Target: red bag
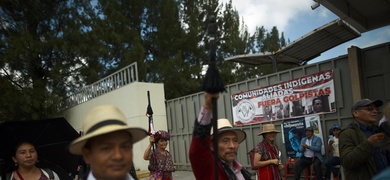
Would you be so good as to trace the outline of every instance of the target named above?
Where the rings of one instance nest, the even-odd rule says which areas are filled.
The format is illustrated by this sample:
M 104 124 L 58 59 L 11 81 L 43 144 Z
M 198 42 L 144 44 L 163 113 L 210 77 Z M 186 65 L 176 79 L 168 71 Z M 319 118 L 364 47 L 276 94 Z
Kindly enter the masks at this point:
M 254 166 L 254 162 L 253 162 L 255 154 L 255 148 L 252 149 L 252 150 L 248 152 L 250 160 L 251 165 L 251 169 L 253 170 L 257 170 L 258 168 Z

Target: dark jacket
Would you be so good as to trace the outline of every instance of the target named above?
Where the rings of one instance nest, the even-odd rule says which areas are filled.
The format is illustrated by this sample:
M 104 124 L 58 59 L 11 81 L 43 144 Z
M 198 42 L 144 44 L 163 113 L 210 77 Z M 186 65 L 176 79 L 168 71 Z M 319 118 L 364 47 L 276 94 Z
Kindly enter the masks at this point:
M 353 121 L 350 125 L 340 132 L 339 138 L 340 162 L 343 167 L 346 179 L 359 179 L 364 180 L 371 179 L 377 173 L 374 161 L 372 154 L 375 149 L 373 145 L 369 143 L 364 133 L 360 128 L 360 124 L 356 121 Z M 389 153 L 389 143 L 383 144 L 383 148 L 385 148 Z

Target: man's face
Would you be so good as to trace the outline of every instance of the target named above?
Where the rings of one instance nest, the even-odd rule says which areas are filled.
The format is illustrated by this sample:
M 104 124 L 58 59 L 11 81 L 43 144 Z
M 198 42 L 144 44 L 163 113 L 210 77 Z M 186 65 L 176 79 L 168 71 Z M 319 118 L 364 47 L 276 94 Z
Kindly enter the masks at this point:
M 314 112 L 322 112 L 322 101 L 320 99 L 316 99 L 314 102 L 313 107 Z
M 125 178 L 132 167 L 132 158 L 133 154 L 132 150 L 133 146 L 132 139 L 130 135 L 127 131 L 118 131 L 98 136 L 90 140 L 91 145 L 90 149 L 84 148 L 83 151 L 83 156 L 86 163 L 89 164 L 95 177 L 100 180 L 117 179 L 125 179 Z
M 313 131 L 309 130 L 307 130 L 305 131 L 306 137 L 310 139 L 313 135 Z
M 270 107 L 269 106 L 265 106 L 265 112 L 266 114 L 270 113 Z
M 377 119 L 377 116 L 378 112 L 374 104 L 370 104 L 370 105 L 362 107 L 357 110 L 355 110 L 353 111 L 353 115 L 355 118 L 355 119 L 364 124 L 370 126 L 374 125 Z
M 219 157 L 225 161 L 227 163 L 231 165 L 236 158 L 239 145 L 238 139 L 236 134 L 232 131 L 227 131 L 220 133 L 218 136 L 218 151 Z

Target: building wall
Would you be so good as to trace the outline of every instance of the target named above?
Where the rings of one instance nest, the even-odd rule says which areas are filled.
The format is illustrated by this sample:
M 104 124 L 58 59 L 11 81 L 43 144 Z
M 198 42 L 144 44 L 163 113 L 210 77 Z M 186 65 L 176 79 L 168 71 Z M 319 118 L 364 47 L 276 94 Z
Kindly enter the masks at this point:
M 350 111 L 353 102 L 362 98 L 380 99 L 386 101 L 390 101 L 390 52 L 389 43 L 379 45 L 364 49 L 360 49 L 356 47 L 352 47 L 348 49 L 348 54 L 317 63 L 299 67 L 249 80 L 232 84 L 226 86 L 227 92 L 221 94 L 218 100 L 218 118 L 226 118 L 232 121 L 232 106 L 230 98 L 232 94 L 268 86 L 322 71 L 330 69 L 334 69 L 334 81 L 337 111 L 334 113 L 321 115 L 321 124 L 323 137 L 328 137 L 329 130 L 335 123 L 345 127 L 353 120 Z M 174 156 L 174 162 L 178 170 L 191 170 L 188 154 L 194 122 L 204 101 L 203 92 L 197 93 L 167 101 L 167 113 L 168 127 L 171 134 L 170 148 Z M 261 131 L 262 124 L 250 125 L 236 128 L 244 130 L 247 134 L 247 139 L 240 144 L 239 152 L 237 156 L 238 161 L 245 167 L 250 168 L 250 162 L 247 154 L 254 146 L 262 140 L 262 137 L 256 135 Z M 277 135 L 276 143 L 282 152 L 282 163 L 287 160 L 285 149 L 282 139 L 282 134 Z M 281 123 L 284 121 L 272 121 L 281 132 Z
M 135 82 L 130 84 L 93 99 L 64 111 L 63 115 L 68 121 L 78 132 L 82 131 L 82 123 L 83 119 L 90 109 L 99 105 L 106 105 L 110 104 L 118 107 L 124 113 L 128 123 L 132 126 L 141 127 L 148 131 L 149 127 L 148 120 L 146 116 L 146 111 L 148 103 L 147 95 L 147 91 L 150 91 L 150 99 L 153 112 L 154 126 L 155 130 L 167 130 L 167 124 L 163 84 L 155 84 L 149 83 Z M 149 143 L 149 139 L 148 137 L 136 143 L 133 148 L 135 169 L 147 170 L 148 162 L 143 159 L 143 154 L 145 149 Z

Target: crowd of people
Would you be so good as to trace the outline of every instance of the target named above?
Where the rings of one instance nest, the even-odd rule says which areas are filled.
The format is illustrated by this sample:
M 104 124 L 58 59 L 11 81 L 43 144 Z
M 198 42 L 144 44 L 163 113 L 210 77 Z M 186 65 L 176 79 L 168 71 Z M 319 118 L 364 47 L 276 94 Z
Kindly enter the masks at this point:
M 294 179 L 300 179 L 302 171 L 313 165 L 315 179 L 339 179 L 339 169 L 341 165 L 345 179 L 372 179 L 376 180 L 389 179 L 390 175 L 390 156 L 389 125 L 386 118 L 390 118 L 390 104 L 385 106 L 382 124 L 377 125 L 378 109 L 384 103 L 380 100 L 362 99 L 354 104 L 351 109 L 351 113 L 354 120 L 348 125 L 344 127 L 334 124 L 330 130 L 331 135 L 327 142 L 327 148 L 329 156 L 325 159 L 321 151 L 323 140 L 314 134 L 313 126 L 306 127 L 304 136 L 296 145 L 297 152 L 301 155 L 296 159 Z M 117 107 L 110 105 L 104 105 L 93 108 L 86 116 L 83 122 L 83 129 L 84 135 L 74 140 L 69 147 L 69 151 L 73 154 L 82 156 L 89 170 L 83 178 L 88 180 L 101 179 L 115 179 L 132 180 L 137 178 L 134 172 L 133 155 L 133 144 L 149 136 L 149 143 L 144 152 L 143 159 L 149 161 L 150 180 L 172 180 L 175 169 L 172 154 L 166 150 L 171 133 L 161 130 L 149 135 L 145 129 L 138 127 L 134 127 L 128 124 L 124 115 Z M 246 138 L 246 133 L 242 130 L 234 128 L 228 119 L 217 119 L 218 132 L 217 139 L 213 139 L 212 123 L 214 119 L 212 112 L 213 105 L 212 100 L 220 98 L 218 94 L 212 94 L 204 92 L 204 102 L 195 121 L 189 153 L 189 157 L 195 179 L 221 179 L 250 180 L 252 175 L 237 160 L 239 146 Z M 263 138 L 255 147 L 255 154 L 253 158 L 253 166 L 257 169 L 258 179 L 281 180 L 284 169 L 281 152 L 275 141 L 279 132 L 273 124 L 262 124 L 262 130 L 257 134 Z M 16 180 L 31 179 L 59 179 L 58 175 L 50 169 L 37 167 L 38 154 L 32 142 L 22 141 L 15 148 L 12 157 L 15 164 L 14 170 L 7 174 L 6 179 Z M 323 176 L 323 164 L 327 168 Z M 294 137 L 289 135 L 290 141 Z

